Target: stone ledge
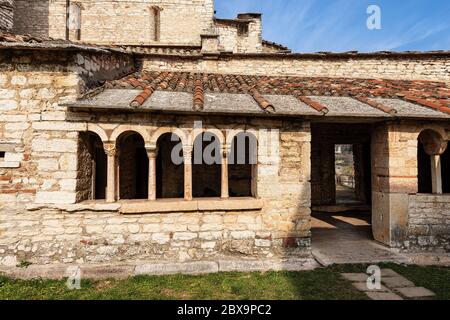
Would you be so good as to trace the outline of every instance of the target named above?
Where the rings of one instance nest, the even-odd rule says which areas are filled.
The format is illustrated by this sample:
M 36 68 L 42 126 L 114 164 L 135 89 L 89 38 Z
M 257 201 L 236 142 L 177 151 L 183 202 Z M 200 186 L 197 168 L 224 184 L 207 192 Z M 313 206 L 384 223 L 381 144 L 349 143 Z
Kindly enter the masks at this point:
M 296 271 L 311 270 L 320 267 L 311 257 L 300 257 L 265 259 L 238 259 L 231 257 L 229 260 L 224 257 L 218 260 L 201 261 L 191 262 L 173 262 L 155 263 L 143 261 L 139 262 L 133 261 L 129 263 L 117 264 L 82 264 L 78 265 L 81 270 L 81 277 L 87 279 L 121 279 L 141 275 L 151 275 L 155 276 L 181 274 L 195 275 L 234 271 L 239 272 L 256 272 L 279 271 Z M 39 278 L 48 279 L 56 279 L 60 280 L 68 277 L 70 273 L 68 272 L 69 268 L 77 267 L 76 264 L 50 264 L 46 265 L 32 265 L 26 268 L 0 266 L 0 273 L 13 278 L 24 279 L 35 279 Z
M 31 211 L 36 211 L 44 209 L 54 209 L 69 212 L 69 213 L 85 211 L 102 212 L 111 212 L 118 211 L 120 207 L 120 203 L 80 203 L 78 204 L 66 204 L 68 205 L 62 204 L 61 205 L 55 204 L 31 204 L 26 206 L 26 210 Z
M 425 203 L 450 203 L 450 194 L 413 194 L 415 195 L 410 195 L 410 202 Z
M 232 198 L 228 199 L 201 199 L 189 201 L 183 200 L 159 200 L 155 201 L 123 202 L 121 204 L 120 213 L 125 214 L 163 213 L 176 212 L 210 211 L 227 211 L 250 210 L 260 210 L 264 207 L 264 202 L 262 199 L 248 198 Z

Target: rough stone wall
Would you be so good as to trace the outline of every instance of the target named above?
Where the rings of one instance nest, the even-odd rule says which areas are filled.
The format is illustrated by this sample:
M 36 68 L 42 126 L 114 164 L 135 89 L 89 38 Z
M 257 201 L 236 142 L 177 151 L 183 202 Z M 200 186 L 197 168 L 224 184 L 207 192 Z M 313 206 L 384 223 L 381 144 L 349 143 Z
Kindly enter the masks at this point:
M 204 60 L 200 58 L 185 59 L 181 60 L 176 58 L 147 57 L 143 62 L 143 68 L 150 70 L 192 71 L 221 73 L 235 73 L 280 76 L 324 77 L 379 78 L 401 80 L 425 80 L 449 82 L 450 64 L 450 58 L 427 57 L 419 58 L 367 58 L 363 57 L 335 58 L 325 57 L 309 58 L 294 55 L 294 56 L 259 57 L 253 56 L 230 56 L 213 60 Z
M 89 113 L 72 113 L 60 104 L 71 100 L 97 82 L 122 75 L 134 67 L 125 61 L 119 62 L 120 57 L 93 53 L 73 54 L 58 52 L 3 51 L 0 81 L 1 86 L 0 147 L 12 146 L 6 155 L 10 161 L 15 160 L 19 167 L 12 168 L 0 167 L 0 263 L 12 265 L 20 261 L 30 261 L 34 263 L 114 262 L 136 259 L 179 261 L 195 260 L 217 256 L 249 256 L 253 257 L 284 256 L 290 254 L 308 254 L 310 222 L 310 131 L 308 122 L 295 124 L 269 120 L 183 117 L 171 117 L 139 114 L 127 115 L 112 113 L 95 116 Z M 262 210 L 227 211 L 222 210 L 127 216 L 120 215 L 115 204 L 99 208 L 88 204 L 70 205 L 80 199 L 79 181 L 87 178 L 81 163 L 91 158 L 79 152 L 79 133 L 87 131 L 88 123 L 102 125 L 107 133 L 124 122 L 147 127 L 150 132 L 165 126 L 192 128 L 195 120 L 203 120 L 204 125 L 228 129 L 240 125 L 244 128 L 280 130 L 273 139 L 281 161 L 260 157 L 257 167 L 257 193 L 264 203 Z M 260 141 L 262 149 L 269 141 Z M 87 186 L 83 191 L 83 199 L 88 192 Z M 49 209 L 53 205 L 60 209 Z
M 241 53 L 259 53 L 263 51 L 262 36 L 262 22 L 260 17 L 250 17 L 250 22 L 245 23 L 237 21 L 240 19 L 248 18 L 244 16 L 240 16 L 240 18 L 233 20 L 216 20 L 215 24 L 217 32 L 218 32 L 221 49 L 228 52 Z M 239 32 L 240 28 L 247 28 L 245 33 Z
M 59 38 L 65 38 L 65 8 L 62 8 L 64 13 L 58 15 L 58 20 L 55 15 L 55 21 L 50 21 L 49 15 L 50 5 L 50 0 L 35 0 L 31 1 L 25 0 L 14 0 L 14 17 L 13 32 L 19 34 L 31 34 L 35 36 L 39 36 L 46 37 L 50 36 L 50 22 L 54 23 L 59 20 L 58 24 L 61 29 Z M 59 1 L 61 6 L 62 1 Z
M 13 26 L 14 13 L 13 4 L 13 0 L 0 0 L 0 31 L 9 31 Z
M 74 186 L 76 181 L 76 158 L 78 131 L 87 129 L 85 123 L 66 123 L 66 108 L 60 104 L 74 99 L 96 81 L 117 77 L 134 68 L 134 64 L 119 63 L 116 56 L 87 54 L 83 56 L 79 55 L 74 59 L 72 55 L 59 52 L 39 52 L 3 50 L 0 59 L 0 147 L 6 151 L 5 161 L 0 163 L 0 174 L 2 181 L 0 191 L 0 202 L 30 201 L 36 195 L 36 201 L 53 201 L 66 202 L 75 200 Z M 103 74 L 99 79 L 94 79 L 98 74 Z M 86 81 L 88 76 L 95 80 Z
M 73 1 L 81 5 L 81 21 L 80 40 L 93 43 L 148 44 L 155 43 L 154 35 L 154 22 L 152 6 L 156 6 L 162 9 L 160 13 L 160 43 L 175 44 L 200 44 L 200 33 L 212 26 L 213 12 L 213 0 L 111 0 L 107 1 L 85 0 Z M 25 34 L 27 33 L 40 36 L 48 36 L 56 38 L 66 38 L 66 0 L 16 0 L 15 32 Z
M 216 29 L 219 35 L 220 49 L 224 51 L 231 52 L 237 52 L 238 50 L 238 46 L 237 42 L 238 36 L 238 29 L 236 25 L 234 25 L 227 23 L 216 22 Z
M 450 195 L 410 195 L 409 200 L 409 230 L 407 246 L 411 248 L 419 248 L 426 249 L 442 247 L 448 252 L 450 250 Z
M 3 264 L 30 261 L 34 263 L 50 263 L 55 262 L 74 263 L 97 262 L 116 262 L 129 260 L 194 261 L 222 256 L 251 257 L 284 257 L 292 254 L 307 255 L 310 242 L 310 188 L 309 184 L 310 160 L 310 140 L 309 123 L 290 124 L 279 121 L 248 120 L 242 120 L 254 129 L 265 128 L 281 130 L 273 139 L 280 156 L 279 161 L 261 156 L 258 162 L 258 195 L 265 203 L 262 210 L 233 211 L 177 212 L 162 214 L 124 216 L 107 208 L 97 212 L 85 208 L 82 213 L 76 211 L 70 214 L 64 210 L 49 210 L 33 205 L 34 211 L 27 211 L 21 205 L 0 209 L 0 258 Z M 46 121 L 44 133 L 59 125 L 66 125 L 66 135 L 76 136 L 75 120 L 82 121 L 84 114 L 68 114 L 71 122 L 57 121 Z M 128 115 L 127 123 L 147 123 L 156 129 L 168 122 L 167 116 Z M 108 127 L 124 118 L 112 113 L 90 120 Z M 45 192 L 46 202 L 72 202 L 72 197 L 63 197 L 60 191 Z M 236 125 L 236 121 L 231 124 L 221 118 L 204 119 L 205 126 L 214 124 L 223 128 Z M 184 128 L 197 119 L 185 117 L 170 119 Z M 76 148 L 64 150 L 59 143 L 55 148 L 60 149 L 57 158 L 67 150 L 69 156 L 76 157 Z M 264 146 L 269 142 L 263 139 L 259 145 Z M 55 131 L 55 135 L 63 136 L 62 131 Z M 43 174 L 34 172 L 38 179 Z M 63 172 L 70 175 L 72 170 Z M 72 143 L 65 140 L 65 145 Z M 64 205 L 60 208 L 71 208 Z M 51 156 L 51 150 L 46 151 Z

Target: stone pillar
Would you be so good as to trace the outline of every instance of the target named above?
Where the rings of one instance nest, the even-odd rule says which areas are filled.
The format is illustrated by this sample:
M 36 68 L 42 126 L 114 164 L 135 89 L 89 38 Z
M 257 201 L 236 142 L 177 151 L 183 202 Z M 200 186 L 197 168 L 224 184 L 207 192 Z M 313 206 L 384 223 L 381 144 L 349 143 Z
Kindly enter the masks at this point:
M 156 161 L 158 153 L 158 150 L 154 148 L 150 149 L 147 149 L 147 153 L 149 160 L 149 167 L 148 188 L 148 196 L 149 200 L 156 200 Z
M 116 174 L 116 156 L 117 152 L 115 143 L 108 143 L 104 145 L 105 152 L 107 156 L 107 183 L 106 200 L 109 204 L 116 201 Z
M 441 161 L 440 155 L 430 155 L 431 159 L 432 189 L 433 194 L 443 194 L 442 182 L 442 178 Z
M 189 201 L 193 199 L 192 175 L 192 162 L 193 146 L 184 146 L 183 148 L 184 166 L 184 198 Z
M 229 198 L 229 187 L 228 166 L 228 156 L 230 148 L 226 145 L 222 146 L 221 169 L 221 198 Z

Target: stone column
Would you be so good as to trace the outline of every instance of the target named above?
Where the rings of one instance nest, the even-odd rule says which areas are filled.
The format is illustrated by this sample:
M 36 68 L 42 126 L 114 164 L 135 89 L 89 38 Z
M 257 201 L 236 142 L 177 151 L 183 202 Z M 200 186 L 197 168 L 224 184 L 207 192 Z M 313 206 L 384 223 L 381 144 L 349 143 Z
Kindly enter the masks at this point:
M 442 177 L 441 162 L 440 155 L 430 155 L 431 159 L 432 189 L 433 194 L 443 194 L 442 183 Z
M 120 199 L 120 150 L 116 145 L 115 166 L 115 187 L 116 201 L 119 201 Z
M 149 160 L 149 167 L 148 188 L 148 197 L 150 201 L 156 200 L 156 161 L 158 153 L 158 150 L 154 148 L 150 148 L 152 149 L 147 149 L 147 153 Z
M 107 183 L 106 200 L 109 204 L 116 201 L 116 193 L 115 195 L 116 183 L 115 179 L 116 177 L 116 145 L 113 143 L 108 143 L 104 145 L 105 152 L 107 156 Z
M 447 141 L 443 139 L 441 135 L 435 131 L 431 130 L 424 130 L 419 136 L 419 141 L 423 144 L 425 152 L 430 156 L 431 162 L 432 188 L 433 194 L 443 194 L 442 183 L 441 156 L 446 150 L 448 145 Z
M 229 198 L 229 186 L 228 167 L 228 156 L 229 150 L 230 148 L 226 145 L 225 144 L 222 148 L 221 167 L 221 198 Z
M 192 160 L 193 146 L 184 146 L 183 148 L 184 166 L 184 198 L 189 201 L 193 199 L 192 182 Z

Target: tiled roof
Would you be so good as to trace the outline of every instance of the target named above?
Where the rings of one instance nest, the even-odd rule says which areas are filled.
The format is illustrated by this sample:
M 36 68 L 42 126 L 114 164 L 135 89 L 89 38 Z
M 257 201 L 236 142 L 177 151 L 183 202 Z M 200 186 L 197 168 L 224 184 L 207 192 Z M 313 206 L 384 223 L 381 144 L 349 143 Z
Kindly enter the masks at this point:
M 0 31 L 0 49 L 5 49 L 56 50 L 90 51 L 101 52 L 117 52 L 140 55 L 176 57 L 202 58 L 201 46 L 163 44 L 155 45 L 133 45 L 123 44 L 119 45 L 109 44 L 95 44 L 76 41 L 38 37 L 27 35 L 17 35 Z M 244 53 L 220 52 L 218 55 L 227 59 L 230 55 L 237 58 L 259 57 L 258 58 L 282 58 L 303 59 L 331 59 L 342 58 L 346 59 L 361 58 L 389 58 L 432 57 L 450 57 L 450 51 L 435 51 L 419 52 L 415 51 L 395 52 L 386 51 L 378 52 L 359 52 L 355 51 L 343 52 L 323 52 L 293 53 L 283 50 L 278 52 Z
M 134 54 L 151 55 L 184 56 L 197 56 L 201 54 L 201 46 L 179 45 L 166 45 L 162 44 L 154 45 L 130 45 L 124 44 L 120 45 L 106 44 L 95 44 L 78 41 L 73 41 L 61 39 L 56 39 L 48 37 L 39 37 L 28 35 L 21 35 L 4 32 L 0 32 L 0 48 L 17 48 L 30 49 L 34 48 L 39 49 L 64 50 L 98 51 L 102 51 L 106 52 L 110 51 Z
M 127 90 L 128 94 L 134 93 L 134 98 L 128 101 L 122 101 L 122 104 L 136 109 L 150 107 L 147 102 L 155 92 L 182 93 L 190 93 L 192 102 L 192 111 L 204 111 L 207 103 L 209 109 L 214 101 L 213 96 L 218 97 L 225 94 L 228 100 L 233 95 L 238 99 L 238 95 L 249 95 L 262 114 L 282 115 L 288 111 L 295 114 L 298 109 L 298 115 L 304 114 L 303 109 L 306 105 L 314 115 L 381 116 L 385 117 L 414 115 L 418 117 L 448 117 L 450 113 L 450 87 L 445 83 L 440 82 L 370 79 L 279 77 L 246 75 L 215 74 L 180 72 L 143 72 L 130 75 L 122 79 L 105 83 L 104 90 L 110 92 L 116 90 Z M 278 107 L 274 101 L 280 101 L 278 97 L 291 96 L 296 102 L 289 111 L 281 103 Z M 397 111 L 395 101 L 399 102 L 401 113 Z M 89 103 L 89 99 L 82 100 L 78 103 Z M 228 108 L 226 112 L 234 112 Z
M 282 52 L 286 52 L 290 53 L 292 51 L 289 48 L 281 44 L 275 42 L 264 40 L 262 40 L 263 47 L 264 46 L 271 47 L 277 49 Z

